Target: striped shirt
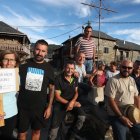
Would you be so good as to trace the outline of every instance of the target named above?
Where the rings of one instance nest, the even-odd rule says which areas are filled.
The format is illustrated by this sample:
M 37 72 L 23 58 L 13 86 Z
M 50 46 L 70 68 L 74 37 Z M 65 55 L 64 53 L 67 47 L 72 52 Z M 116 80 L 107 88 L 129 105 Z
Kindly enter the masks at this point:
M 75 47 L 81 47 L 79 48 L 79 52 L 80 52 L 84 53 L 86 58 L 93 58 L 93 52 L 94 54 L 93 48 L 96 48 L 95 44 L 93 40 L 93 38 L 90 38 L 89 40 L 83 37 L 80 37 L 77 42 L 76 41 Z

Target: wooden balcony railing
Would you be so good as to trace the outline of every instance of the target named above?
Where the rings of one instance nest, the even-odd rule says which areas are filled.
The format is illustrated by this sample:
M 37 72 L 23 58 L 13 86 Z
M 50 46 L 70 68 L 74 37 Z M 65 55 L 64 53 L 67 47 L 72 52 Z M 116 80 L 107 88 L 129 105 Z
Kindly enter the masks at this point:
M 0 50 L 13 50 L 17 52 L 24 53 L 28 55 L 30 54 L 30 50 L 29 47 L 30 49 L 29 45 L 24 45 L 10 44 L 5 43 L 1 44 L 0 42 Z

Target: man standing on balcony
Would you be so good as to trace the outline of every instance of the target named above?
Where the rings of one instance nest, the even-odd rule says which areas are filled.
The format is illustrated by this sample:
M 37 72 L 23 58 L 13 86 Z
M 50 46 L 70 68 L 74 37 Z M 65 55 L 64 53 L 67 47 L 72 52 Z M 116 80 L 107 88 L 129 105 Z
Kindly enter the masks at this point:
M 79 53 L 80 52 L 84 53 L 85 55 L 85 63 L 86 71 L 88 74 L 92 73 L 93 67 L 95 63 L 95 57 L 96 47 L 92 37 L 91 38 L 92 34 L 92 27 L 90 26 L 86 26 L 84 30 L 84 36 L 80 37 L 78 40 L 75 45 L 75 54 Z

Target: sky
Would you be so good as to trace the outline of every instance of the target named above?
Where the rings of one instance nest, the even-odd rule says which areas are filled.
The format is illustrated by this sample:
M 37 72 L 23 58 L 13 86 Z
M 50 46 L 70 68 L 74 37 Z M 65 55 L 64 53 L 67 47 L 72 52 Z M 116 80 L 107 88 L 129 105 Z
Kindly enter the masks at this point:
M 87 5 L 94 5 L 99 6 L 100 0 L 0 0 L 0 10 L 1 8 L 0 16 L 0 20 L 17 29 L 27 35 L 31 42 L 33 43 L 39 39 L 45 39 L 50 44 L 55 44 L 60 45 L 66 40 L 79 34 L 82 33 L 82 27 L 85 27 L 90 20 L 92 26 L 94 30 L 99 30 L 99 9 Z M 113 10 L 115 12 L 109 12 L 105 10 L 101 10 L 101 19 L 100 30 L 115 38 L 121 39 L 127 41 L 139 44 L 140 45 L 140 4 L 140 0 L 102 0 L 102 8 L 109 9 Z

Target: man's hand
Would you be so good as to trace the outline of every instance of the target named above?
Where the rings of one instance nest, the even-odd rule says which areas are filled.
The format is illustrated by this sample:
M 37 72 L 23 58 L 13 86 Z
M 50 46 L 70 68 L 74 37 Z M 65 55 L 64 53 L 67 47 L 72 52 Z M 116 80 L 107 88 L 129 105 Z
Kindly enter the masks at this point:
M 71 100 L 73 101 L 70 101 L 67 107 L 66 111 L 69 111 L 73 109 L 75 102 L 76 101 Z
M 79 78 L 80 75 L 78 71 L 77 73 L 75 70 L 74 75 L 76 78 Z
M 49 105 L 45 110 L 44 114 L 44 118 L 47 119 L 50 117 L 51 113 L 51 107 Z
M 74 107 L 81 107 L 81 104 L 80 103 L 76 101 L 74 105 Z
M 127 117 L 123 116 L 120 118 L 123 123 L 127 126 L 129 127 L 133 127 L 133 124 Z

